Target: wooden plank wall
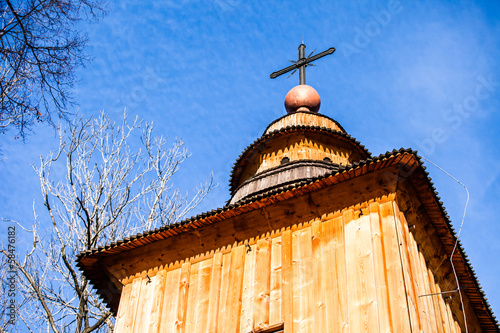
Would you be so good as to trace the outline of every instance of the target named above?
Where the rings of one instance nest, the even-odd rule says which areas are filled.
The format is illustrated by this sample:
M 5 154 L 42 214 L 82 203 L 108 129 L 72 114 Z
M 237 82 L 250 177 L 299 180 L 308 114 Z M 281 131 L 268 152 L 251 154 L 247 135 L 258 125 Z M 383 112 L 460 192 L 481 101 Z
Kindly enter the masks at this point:
M 461 332 L 459 322 L 455 318 L 449 305 L 441 295 L 420 297 L 427 294 L 439 293 L 442 289 L 436 282 L 406 222 L 404 215 L 400 213 L 394 201 L 365 203 L 361 206 L 349 209 L 255 239 L 250 239 L 218 252 L 195 258 L 148 278 L 137 278 L 123 288 L 116 324 L 116 332 L 209 332 L 246 333 L 281 323 L 285 324 L 285 333 L 314 332 Z
M 257 173 L 279 166 L 283 157 L 287 157 L 292 161 L 307 159 L 322 161 L 327 156 L 333 163 L 345 165 L 351 164 L 354 158 L 359 156 L 351 148 L 340 142 L 328 143 L 323 142 L 309 138 L 305 135 L 297 135 L 292 138 L 288 138 L 278 139 L 273 142 L 273 146 L 267 147 L 261 154 L 260 161 L 260 165 L 256 171 L 254 171 L 245 177 L 245 180 Z

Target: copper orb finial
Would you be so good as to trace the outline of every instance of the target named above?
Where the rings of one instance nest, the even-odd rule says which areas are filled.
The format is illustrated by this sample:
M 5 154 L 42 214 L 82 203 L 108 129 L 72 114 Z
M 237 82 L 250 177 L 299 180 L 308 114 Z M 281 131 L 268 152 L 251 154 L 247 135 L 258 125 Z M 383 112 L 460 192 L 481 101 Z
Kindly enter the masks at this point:
M 288 113 L 300 112 L 301 111 L 318 112 L 320 107 L 321 101 L 319 95 L 315 89 L 308 85 L 298 85 L 291 89 L 287 94 L 285 98 L 285 107 Z

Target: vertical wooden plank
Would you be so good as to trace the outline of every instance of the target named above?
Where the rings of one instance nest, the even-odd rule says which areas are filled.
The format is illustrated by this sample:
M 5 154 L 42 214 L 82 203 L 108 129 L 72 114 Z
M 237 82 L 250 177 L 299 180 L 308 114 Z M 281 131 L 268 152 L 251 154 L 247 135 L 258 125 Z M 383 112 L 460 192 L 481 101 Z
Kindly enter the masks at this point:
M 217 332 L 224 333 L 224 327 L 225 319 L 230 311 L 230 310 L 226 308 L 227 301 L 229 288 L 230 288 L 229 283 L 229 278 L 231 270 L 231 262 L 232 252 L 227 254 L 223 255 L 223 261 L 221 283 L 221 294 L 219 303 L 220 305 L 219 316 L 220 320 L 217 323 Z
M 331 234 L 331 253 L 333 261 L 328 267 L 328 276 L 334 277 L 333 280 L 328 280 L 327 284 L 333 291 L 333 299 L 334 311 L 330 312 L 334 315 L 329 316 L 328 326 L 333 328 L 328 330 L 331 332 L 350 332 L 349 322 L 347 280 L 348 280 L 347 274 L 345 250 L 345 239 L 344 220 L 343 216 L 335 218 L 331 224 L 329 221 L 324 223 L 325 232 Z
M 410 259 L 412 270 L 414 274 L 414 280 L 416 296 L 416 301 L 418 305 L 419 314 L 419 318 L 423 332 L 431 332 L 435 331 L 435 326 L 433 326 L 430 317 L 430 313 L 428 303 L 428 297 L 421 297 L 421 295 L 425 295 L 429 293 L 425 288 L 425 281 L 427 278 L 427 276 L 423 274 L 420 260 L 420 256 L 417 244 L 412 233 L 408 231 L 408 251 Z
M 125 331 L 127 316 L 126 318 L 128 308 L 131 303 L 131 295 L 133 283 L 130 283 L 125 285 L 124 284 L 121 294 L 120 302 L 115 324 L 115 332 L 118 333 L 127 332 Z
M 460 325 L 457 321 L 454 320 L 453 322 L 455 327 L 455 332 L 460 333 L 462 332 Z
M 150 323 L 149 327 L 148 332 L 153 333 L 160 332 L 160 323 L 162 311 L 163 303 L 163 298 L 165 293 L 165 289 L 166 277 L 167 274 L 165 270 L 161 270 L 152 278 L 154 287 L 153 299 L 152 303 L 151 312 Z
M 206 329 L 208 320 L 209 298 L 210 294 L 211 276 L 213 258 L 209 258 L 200 262 L 199 272 L 199 276 L 198 289 L 196 292 L 198 293 L 197 299 L 196 312 L 197 312 L 195 330 L 196 333 L 205 333 L 208 331 Z
M 437 314 L 434 307 L 433 296 L 427 296 L 432 293 L 429 282 L 430 282 L 430 278 L 428 274 L 428 270 L 425 259 L 423 253 L 419 251 L 419 257 L 420 267 L 422 274 L 422 279 L 423 291 L 422 295 L 427 295 L 420 297 L 423 302 L 425 302 L 427 311 L 427 317 L 429 321 L 431 329 L 431 332 L 435 332 L 442 333 L 442 329 L 440 323 L 437 322 Z
M 293 317 L 294 332 L 311 332 L 313 323 L 313 311 L 314 305 L 312 284 L 313 286 L 312 263 L 312 236 L 311 227 L 307 227 L 296 231 L 292 233 L 292 257 L 293 279 Z
M 349 326 L 351 331 L 356 332 L 363 332 L 363 317 L 359 307 L 360 307 L 359 300 L 359 293 L 355 279 L 359 279 L 356 275 L 356 264 L 357 258 L 355 249 L 356 245 L 355 239 L 356 237 L 356 228 L 355 221 L 353 221 L 353 215 L 352 210 L 343 212 L 345 239 L 346 275 L 348 276 L 347 283 L 348 300 Z
M 124 331 L 129 332 L 133 331 L 137 311 L 140 298 L 141 288 L 141 278 L 137 278 L 132 281 L 132 289 L 126 315 L 126 322 Z
M 282 254 L 281 235 L 272 239 L 271 260 L 271 277 L 270 298 L 269 321 L 269 325 L 273 325 L 278 324 L 282 322 L 281 315 L 281 280 L 282 266 L 281 262 L 282 258 Z
M 407 289 L 407 296 L 409 300 L 412 318 L 412 326 L 414 331 L 416 330 L 421 331 L 424 325 L 421 319 L 420 302 L 417 289 L 417 273 L 415 265 L 415 260 L 412 254 L 410 247 L 411 238 L 413 237 L 409 230 L 408 224 L 403 213 L 399 212 L 398 207 L 394 204 L 394 209 L 399 218 L 397 219 L 400 230 L 403 254 L 405 265 L 406 279 L 408 288 Z
M 346 263 L 348 279 L 349 305 L 350 320 L 349 325 L 352 332 L 380 332 L 377 303 L 377 291 L 374 282 L 375 276 L 371 235 L 370 220 L 368 215 L 364 215 L 356 219 L 353 214 L 353 210 L 344 211 L 346 246 Z
M 165 294 L 163 298 L 163 302 L 160 321 L 160 332 L 166 332 L 171 333 L 176 331 L 178 306 L 179 290 L 180 279 L 181 269 L 180 268 L 166 272 L 165 285 Z
M 141 295 L 140 300 L 138 304 L 138 308 L 136 312 L 136 318 L 134 324 L 134 332 L 147 332 L 149 326 L 151 313 L 151 309 L 153 302 L 154 283 L 157 277 L 155 276 L 151 278 L 142 278 L 141 285 Z
M 436 319 L 437 331 L 441 333 L 442 332 L 448 332 L 445 328 L 446 324 L 446 318 L 442 318 L 441 308 L 439 303 L 440 295 L 432 295 L 431 297 L 430 295 L 433 304 L 434 310 L 434 315 Z M 434 279 L 434 275 L 430 269 L 429 267 L 427 270 L 428 274 L 430 291 L 431 294 L 435 294 L 438 292 L 436 288 L 436 284 Z
M 199 276 L 199 271 L 201 262 L 196 262 L 198 263 L 191 264 L 189 278 L 189 284 L 187 302 L 185 312 L 184 333 L 195 333 L 196 329 L 196 322 L 198 314 L 197 310 L 197 306 L 199 293 L 198 294 Z
M 251 246 L 246 246 L 246 254 L 244 270 L 241 313 L 240 332 L 252 332 L 254 325 L 254 312 L 255 308 L 254 301 L 255 279 L 256 273 L 255 269 L 256 265 L 256 257 L 257 247 L 255 244 Z
M 409 230 L 404 214 L 400 213 L 396 204 L 393 201 L 393 208 L 395 215 L 395 220 L 400 242 L 400 253 L 402 258 L 403 274 L 405 285 L 407 301 L 408 305 L 412 331 L 421 331 L 421 325 L 415 288 L 415 278 L 413 268 L 410 262 L 408 247 L 408 238 Z
M 209 295 L 208 316 L 207 328 L 206 332 L 211 333 L 215 333 L 217 329 L 217 323 L 219 319 L 219 305 L 221 290 L 222 268 L 222 263 L 223 257 L 222 253 L 216 253 L 213 258 L 212 274 L 210 282 L 210 291 Z
M 268 237 L 257 241 L 256 248 L 255 280 L 254 306 L 255 310 L 254 315 L 254 322 L 253 329 L 265 328 L 269 326 L 269 307 L 271 276 L 271 244 L 272 246 L 271 238 Z
M 285 230 L 282 234 L 282 288 L 281 286 L 282 294 L 282 310 L 281 312 L 284 324 L 284 331 L 288 333 L 294 333 L 293 326 L 293 281 L 292 258 L 292 235 L 291 230 Z
M 377 291 L 378 315 L 379 313 L 380 332 L 393 332 L 392 324 L 390 320 L 391 316 L 391 310 L 389 304 L 389 296 L 387 288 L 386 261 L 383 243 L 383 235 L 381 231 L 381 222 L 379 216 L 379 205 L 376 201 L 369 205 L 369 216 L 372 233 L 372 239 L 375 274 L 375 280 Z
M 314 317 L 313 328 L 315 332 L 328 332 L 326 324 L 328 313 L 326 298 L 329 291 L 326 285 L 326 269 L 328 265 L 326 253 L 327 253 L 325 238 L 322 229 L 322 224 L 319 220 L 312 223 L 312 244 L 313 266 L 313 287 Z
M 233 249 L 231 255 L 231 270 L 229 276 L 229 286 L 226 303 L 226 315 L 224 319 L 224 332 L 226 333 L 237 332 L 240 324 L 240 318 L 242 289 L 243 281 L 245 258 L 245 252 L 246 248 L 243 244 L 234 248 Z
M 448 304 L 445 300 L 446 311 L 449 325 L 450 325 L 450 332 L 455 333 L 460 333 L 460 331 L 457 331 L 456 328 L 456 323 L 454 320 L 451 309 L 449 303 Z M 446 295 L 445 297 L 447 297 Z
M 438 283 L 434 284 L 435 291 L 438 295 L 434 296 L 438 303 L 442 320 L 443 326 L 443 331 L 446 333 L 452 333 L 450 325 L 452 323 L 450 323 L 446 309 L 446 305 L 444 301 L 443 297 L 441 293 L 442 291 Z
M 387 283 L 390 300 L 390 304 L 393 327 L 395 332 L 410 332 L 410 320 L 408 312 L 406 296 L 401 263 L 401 259 L 399 251 L 399 245 L 396 232 L 393 207 L 391 202 L 380 203 L 380 214 L 383 238 L 383 242 L 386 260 L 387 278 Z
M 190 279 L 191 263 L 187 262 L 182 264 L 181 268 L 179 286 L 178 284 L 179 290 L 178 302 L 177 311 L 177 319 L 175 323 L 176 324 L 175 331 L 183 333 L 185 331 L 186 315 L 190 283 Z
M 334 221 L 331 219 L 321 223 L 321 236 L 320 243 L 322 256 L 320 269 L 321 279 L 320 285 L 322 289 L 324 304 L 325 321 L 323 325 L 325 332 L 343 332 L 343 324 L 341 321 L 341 304 L 336 303 L 340 288 L 339 284 L 340 282 L 337 275 L 337 265 L 335 257 L 335 247 L 336 245 L 334 231 Z M 346 287 L 342 285 L 342 289 L 345 291 Z

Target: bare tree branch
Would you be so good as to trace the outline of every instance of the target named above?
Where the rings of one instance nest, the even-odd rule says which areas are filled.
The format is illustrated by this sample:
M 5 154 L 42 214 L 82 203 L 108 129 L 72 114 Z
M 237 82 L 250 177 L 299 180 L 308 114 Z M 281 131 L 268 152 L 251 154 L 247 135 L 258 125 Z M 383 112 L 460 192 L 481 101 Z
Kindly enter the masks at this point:
M 34 280 L 32 276 L 25 270 L 23 266 L 18 263 L 17 260 L 12 260 L 23 275 L 29 283 L 32 289 L 36 294 L 37 298 L 45 313 L 46 317 L 55 333 L 58 332 L 52 313 L 47 305 L 46 300 L 43 296 L 38 285 Z M 5 257 L 9 257 L 9 254 L 4 250 L 0 251 Z
M 89 61 L 83 50 L 87 42 L 86 36 L 79 33 L 75 26 L 78 21 L 98 18 L 105 13 L 105 0 L 25 0 L 21 1 L 11 0 L 0 1 L 1 24 L 0 29 L 0 132 L 5 132 L 8 128 L 15 127 L 23 138 L 26 130 L 37 122 L 46 121 L 52 124 L 52 114 L 64 119 L 68 113 L 68 107 L 74 104 L 70 91 L 75 81 L 74 74 L 75 68 Z
M 113 318 L 100 299 L 89 286 L 88 282 L 75 265 L 73 258 L 82 251 L 97 247 L 135 233 L 177 221 L 198 205 L 215 185 L 212 180 L 198 189 L 192 198 L 182 197 L 172 183 L 172 177 L 179 169 L 180 165 L 189 155 L 180 140 L 168 146 L 165 138 L 153 136 L 153 125 L 143 123 L 136 118 L 130 121 L 125 114 L 120 124 L 113 123 L 104 112 L 97 117 L 88 119 L 78 117 L 59 132 L 59 148 L 53 153 L 40 158 L 40 164 L 34 168 L 39 178 L 44 210 L 34 214 L 34 225 L 29 228 L 23 227 L 24 231 L 32 233 L 32 241 L 23 258 L 17 265 L 22 276 L 19 281 L 24 300 L 19 310 L 19 317 L 29 331 L 38 331 L 45 326 L 49 332 L 98 332 L 111 331 L 114 324 Z M 38 224 L 39 215 L 44 222 L 42 229 Z

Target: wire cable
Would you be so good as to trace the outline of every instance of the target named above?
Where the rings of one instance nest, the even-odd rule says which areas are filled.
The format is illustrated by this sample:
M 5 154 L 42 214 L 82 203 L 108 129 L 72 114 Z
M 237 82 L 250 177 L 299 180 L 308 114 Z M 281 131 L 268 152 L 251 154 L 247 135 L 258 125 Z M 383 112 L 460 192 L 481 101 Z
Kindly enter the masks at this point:
M 420 157 L 424 160 L 430 163 L 447 175 L 461 185 L 465 190 L 467 194 L 467 197 L 460 226 L 452 252 L 450 257 L 450 261 L 454 275 L 457 286 L 456 292 L 458 292 L 460 299 L 464 320 L 465 329 L 466 333 L 468 333 L 468 328 L 467 321 L 463 299 L 461 290 L 457 275 L 453 261 L 453 257 L 457 249 L 460 236 L 464 223 L 467 209 L 469 201 L 469 192 L 466 186 L 461 182 L 435 163 L 426 158 Z

